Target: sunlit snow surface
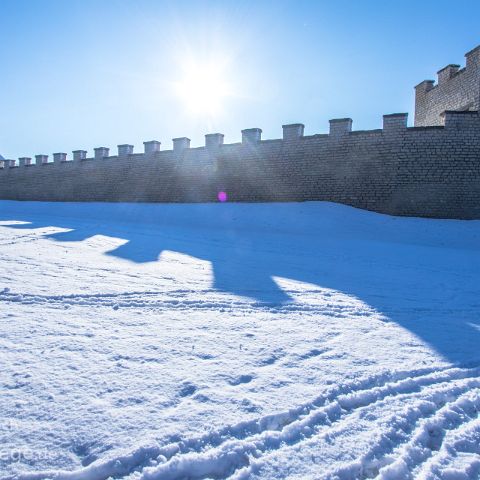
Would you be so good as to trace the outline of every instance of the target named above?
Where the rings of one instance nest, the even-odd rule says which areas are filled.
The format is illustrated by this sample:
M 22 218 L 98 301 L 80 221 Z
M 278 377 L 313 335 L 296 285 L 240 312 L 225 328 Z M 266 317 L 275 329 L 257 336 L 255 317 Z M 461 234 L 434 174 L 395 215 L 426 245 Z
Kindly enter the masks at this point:
M 468 479 L 480 476 L 480 221 L 431 220 L 390 217 L 327 203 L 174 205 L 22 203 L 2 201 L 0 207 L 0 478 L 73 480 L 124 479 L 334 479 L 378 478 Z

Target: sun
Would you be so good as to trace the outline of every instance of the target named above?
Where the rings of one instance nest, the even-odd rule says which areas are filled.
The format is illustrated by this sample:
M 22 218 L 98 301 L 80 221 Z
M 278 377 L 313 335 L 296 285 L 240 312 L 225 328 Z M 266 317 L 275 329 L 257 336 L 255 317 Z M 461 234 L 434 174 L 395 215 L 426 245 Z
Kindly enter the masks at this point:
M 183 68 L 183 78 L 179 81 L 175 83 L 175 89 L 178 96 L 182 101 L 189 112 L 193 114 L 213 116 L 219 114 L 223 110 L 226 99 L 232 94 L 231 86 L 225 74 L 224 68 L 220 65 L 211 62 L 207 64 L 201 64 L 191 63 Z

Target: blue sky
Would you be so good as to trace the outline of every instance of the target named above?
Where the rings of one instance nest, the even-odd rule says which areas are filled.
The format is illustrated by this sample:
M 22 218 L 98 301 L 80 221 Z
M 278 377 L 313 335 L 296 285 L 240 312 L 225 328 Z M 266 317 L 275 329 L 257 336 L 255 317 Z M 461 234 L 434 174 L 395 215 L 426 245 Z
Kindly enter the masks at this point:
M 413 111 L 414 85 L 427 78 L 435 78 L 436 71 L 449 63 L 465 64 L 463 54 L 480 43 L 480 1 L 405 1 L 260 1 L 61 0 L 0 0 L 0 152 L 7 158 L 82 149 L 92 152 L 95 146 L 108 146 L 115 153 L 117 144 L 132 143 L 137 151 L 143 151 L 142 141 L 155 139 L 162 142 L 162 149 L 170 149 L 172 137 L 189 136 L 193 146 L 203 146 L 205 133 L 224 132 L 226 143 L 239 141 L 242 128 L 259 127 L 263 129 L 263 138 L 280 138 L 282 124 L 300 122 L 306 125 L 305 134 L 326 133 L 329 118 L 352 116 L 355 129 L 380 128 L 384 113 Z M 213 68 L 212 87 L 207 93 L 195 88 L 194 77 L 208 74 Z M 214 111 L 201 109 L 209 96 L 216 96 Z

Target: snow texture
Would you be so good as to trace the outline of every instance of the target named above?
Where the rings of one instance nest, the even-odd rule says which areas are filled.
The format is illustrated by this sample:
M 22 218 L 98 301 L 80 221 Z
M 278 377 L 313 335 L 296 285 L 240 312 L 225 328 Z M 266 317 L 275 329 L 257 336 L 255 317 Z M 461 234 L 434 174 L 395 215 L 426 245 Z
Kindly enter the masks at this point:
M 328 203 L 172 205 L 31 203 L 0 201 L 0 480 L 44 480 L 291 479 L 479 479 L 480 473 L 480 221 L 435 220 L 391 217 Z

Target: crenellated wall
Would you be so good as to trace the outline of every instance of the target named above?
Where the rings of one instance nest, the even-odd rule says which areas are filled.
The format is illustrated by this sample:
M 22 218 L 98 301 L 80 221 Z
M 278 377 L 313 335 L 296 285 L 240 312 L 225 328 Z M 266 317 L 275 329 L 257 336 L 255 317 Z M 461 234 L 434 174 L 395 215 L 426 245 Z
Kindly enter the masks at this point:
M 58 201 L 162 202 L 216 202 L 220 191 L 226 192 L 229 201 L 253 202 L 325 200 L 389 214 L 447 218 L 480 218 L 480 117 L 478 112 L 445 112 L 445 126 L 407 128 L 407 114 L 384 115 L 383 129 L 367 131 L 352 131 L 352 119 L 330 120 L 330 134 L 304 136 L 303 124 L 284 125 L 282 139 L 261 140 L 261 129 L 242 130 L 242 143 L 224 144 L 223 134 L 206 134 L 206 147 L 190 148 L 190 139 L 175 138 L 173 150 L 160 151 L 160 141 L 144 142 L 144 153 L 133 153 L 132 145 L 119 145 L 118 155 L 110 156 L 107 147 L 96 148 L 94 157 L 88 157 L 85 150 L 73 151 L 73 160 L 67 160 L 65 153 L 56 153 L 51 163 L 46 155 L 37 155 L 34 163 L 28 158 L 20 158 L 19 163 L 9 160 L 0 171 L 0 199 Z
M 424 80 L 415 87 L 415 126 L 427 126 L 444 125 L 443 113 L 448 110 L 463 111 L 480 111 L 480 46 L 477 47 L 465 54 L 466 60 L 466 66 L 460 70 L 460 65 L 450 64 L 437 72 L 437 84 L 432 80 Z

